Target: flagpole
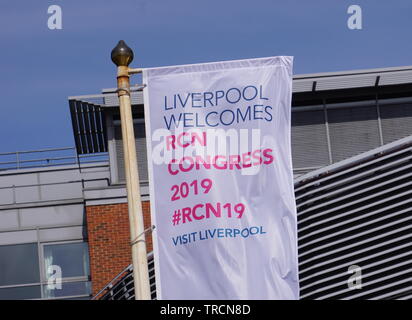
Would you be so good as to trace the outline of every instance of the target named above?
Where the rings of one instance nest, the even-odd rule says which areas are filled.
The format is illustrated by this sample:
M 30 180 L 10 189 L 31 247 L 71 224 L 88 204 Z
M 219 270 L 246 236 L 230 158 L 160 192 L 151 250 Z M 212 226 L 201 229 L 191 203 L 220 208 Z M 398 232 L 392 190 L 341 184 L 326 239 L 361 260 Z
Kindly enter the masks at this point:
M 117 74 L 118 94 L 120 106 L 120 112 L 122 135 L 124 158 L 129 217 L 134 284 L 135 296 L 135 300 L 151 300 L 145 235 L 140 193 L 140 184 L 138 170 L 133 121 L 130 94 L 130 74 L 137 73 L 135 69 L 128 68 L 134 57 L 133 52 L 122 39 L 111 52 L 111 58 L 113 62 L 117 67 Z

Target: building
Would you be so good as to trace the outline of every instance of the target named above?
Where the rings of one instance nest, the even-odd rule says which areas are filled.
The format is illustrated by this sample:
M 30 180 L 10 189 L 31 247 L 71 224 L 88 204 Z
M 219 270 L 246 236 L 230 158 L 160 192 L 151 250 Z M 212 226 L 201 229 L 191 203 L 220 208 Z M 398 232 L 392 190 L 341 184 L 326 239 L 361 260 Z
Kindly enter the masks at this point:
M 359 298 L 382 299 L 386 298 L 409 299 L 412 294 L 412 231 L 409 175 L 411 158 L 412 130 L 412 67 L 391 68 L 295 76 L 293 86 L 292 129 L 292 147 L 298 215 L 298 226 L 301 297 L 305 299 L 324 299 L 331 298 L 354 299 Z M 48 150 L 39 154 L 54 153 L 54 156 L 38 157 L 29 153 L 1 154 L 0 166 L 7 170 L 0 171 L 0 265 L 6 272 L 0 274 L 0 298 L 82 298 L 129 299 L 133 297 L 127 204 L 124 180 L 123 157 L 117 94 L 114 89 L 95 95 L 69 97 L 75 144 L 75 150 Z M 151 227 L 142 93 L 137 91 L 132 93 L 132 100 L 145 226 Z M 54 265 L 62 265 L 63 289 L 50 289 L 47 276 L 58 271 L 49 269 Z M 353 289 L 348 286 L 351 267 L 360 267 L 362 274 L 362 288 Z M 153 266 L 150 271 L 152 283 L 155 277 Z M 148 251 L 152 250 L 149 236 Z M 155 299 L 154 283 L 152 295 Z

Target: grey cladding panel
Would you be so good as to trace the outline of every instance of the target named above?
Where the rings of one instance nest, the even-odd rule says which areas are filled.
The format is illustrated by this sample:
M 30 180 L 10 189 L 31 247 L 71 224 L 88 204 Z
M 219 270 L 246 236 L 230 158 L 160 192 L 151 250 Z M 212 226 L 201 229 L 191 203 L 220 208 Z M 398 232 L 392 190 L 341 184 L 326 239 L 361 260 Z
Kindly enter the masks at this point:
M 357 107 L 334 109 L 328 110 L 328 117 L 330 133 L 333 162 L 339 161 L 375 148 L 380 145 L 378 120 L 376 106 L 372 107 Z
M 380 112 L 382 124 L 382 128 L 384 141 L 385 144 L 402 138 L 407 136 L 412 135 L 412 103 L 406 103 L 408 104 L 386 105 L 380 106 Z
M 16 186 L 20 186 L 37 184 L 38 182 L 36 173 L 30 173 L 28 174 L 17 174 L 0 176 L 0 187 L 9 187 L 14 185 Z
M 324 112 L 325 111 L 322 110 L 318 111 L 308 111 L 292 112 L 292 153 L 293 165 L 295 169 L 302 168 L 325 166 L 325 165 L 329 164 L 327 139 Z
M 0 190 L 0 201 L 1 205 L 5 205 L 12 204 L 16 202 L 15 195 L 15 190 L 12 189 L 14 188 L 3 188 L 1 189 Z
M 62 171 L 54 170 L 47 172 L 48 171 L 39 173 L 40 177 L 40 184 L 59 183 L 77 180 L 81 179 L 80 173 L 78 168 L 76 168 L 72 170 L 66 170 Z
M 144 123 L 139 124 L 135 124 L 134 129 L 136 141 L 136 148 L 138 165 L 139 177 L 140 181 L 147 181 L 148 179 L 147 157 L 146 142 L 145 130 Z M 116 153 L 118 172 L 118 177 L 119 181 L 125 181 L 124 159 L 123 150 L 121 130 L 120 126 L 116 126 L 115 129 Z
M 36 242 L 37 240 L 37 231 L 35 230 L 29 230 L 25 231 L 5 232 L 0 232 L 0 246 L 3 245 L 15 244 Z
M 40 194 L 39 196 L 40 200 L 45 200 L 49 201 L 53 200 L 70 199 L 83 198 L 82 187 L 82 182 L 76 182 L 74 183 L 55 184 L 49 185 L 45 185 L 40 187 Z
M 19 186 L 19 187 L 15 189 L 16 203 L 24 203 L 34 201 L 39 201 L 40 199 L 39 191 L 37 186 L 27 187 L 23 186 Z
M 18 211 L 16 210 L 1 210 L 0 213 L 0 230 L 15 229 L 19 228 L 18 217 Z
M 84 222 L 84 208 L 83 204 L 76 204 L 74 205 L 56 206 L 48 207 L 26 208 L 20 210 L 21 227 L 26 228 L 43 227 L 61 225 L 82 225 Z
M 86 237 L 85 227 L 81 226 L 76 226 L 76 227 L 54 228 L 47 229 L 43 229 L 39 231 L 39 237 L 41 242 L 52 241 L 60 241 L 69 240 L 82 239 Z

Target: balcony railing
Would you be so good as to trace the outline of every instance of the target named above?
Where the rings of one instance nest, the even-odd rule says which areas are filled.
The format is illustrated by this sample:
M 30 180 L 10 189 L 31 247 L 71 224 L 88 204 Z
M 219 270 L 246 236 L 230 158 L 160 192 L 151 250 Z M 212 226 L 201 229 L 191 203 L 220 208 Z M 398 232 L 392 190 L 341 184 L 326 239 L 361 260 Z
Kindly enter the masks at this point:
M 12 170 L 36 168 L 63 165 L 70 165 L 91 163 L 104 161 L 108 161 L 108 154 L 106 153 L 78 155 L 74 147 L 66 147 L 64 148 L 51 148 L 36 150 L 0 153 L 0 171 L 7 170 Z
M 91 299 L 96 300 L 135 300 L 134 288 L 133 271 L 133 266 L 129 265 L 121 272 L 108 284 Z M 156 296 L 155 275 L 153 253 L 151 251 L 148 255 L 149 281 L 150 281 L 151 299 L 156 301 Z

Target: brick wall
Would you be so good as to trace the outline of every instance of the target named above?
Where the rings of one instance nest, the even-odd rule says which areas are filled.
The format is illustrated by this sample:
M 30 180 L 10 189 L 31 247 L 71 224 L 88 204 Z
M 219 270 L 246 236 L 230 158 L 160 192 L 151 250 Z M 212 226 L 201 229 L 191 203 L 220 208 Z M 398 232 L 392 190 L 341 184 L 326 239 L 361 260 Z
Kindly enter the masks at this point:
M 128 207 L 127 202 L 123 204 L 100 205 L 92 206 L 86 206 L 86 212 L 88 239 L 89 243 L 90 267 L 92 286 L 93 296 L 98 292 L 114 278 L 118 274 L 131 263 L 130 233 L 129 228 Z M 145 229 L 151 225 L 150 218 L 150 202 L 146 201 L 142 203 Z M 148 252 L 152 251 L 152 239 L 150 233 L 146 234 L 147 248 Z

